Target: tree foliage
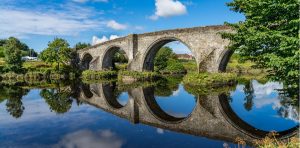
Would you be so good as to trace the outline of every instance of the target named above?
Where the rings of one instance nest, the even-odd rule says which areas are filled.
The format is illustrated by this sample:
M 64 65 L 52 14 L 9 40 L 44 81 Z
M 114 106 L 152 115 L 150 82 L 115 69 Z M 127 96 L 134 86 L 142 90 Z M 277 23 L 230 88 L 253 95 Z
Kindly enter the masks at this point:
M 42 51 L 40 55 L 40 59 L 48 63 L 54 63 L 54 62 L 58 64 L 58 70 L 60 64 L 66 65 L 70 62 L 71 58 L 71 53 L 72 51 L 70 47 L 69 48 L 69 44 L 66 40 L 59 38 L 55 38 L 53 41 L 48 43 L 48 47 L 44 50 Z
M 21 51 L 21 55 L 24 56 L 28 56 L 37 57 L 38 53 L 33 49 L 30 49 L 25 43 L 18 41 L 21 42 L 18 44 L 20 44 L 19 46 Z M 7 39 L 3 39 L 1 40 L 0 41 L 0 57 L 5 57 L 4 52 L 4 47 L 5 43 L 9 40 Z M 18 40 L 17 38 L 14 39 Z M 12 38 L 14 38 L 13 36 Z
M 299 1 L 297 0 L 232 0 L 234 1 L 227 4 L 232 10 L 241 13 L 245 15 L 245 21 L 234 24 L 225 23 L 231 27 L 236 31 L 233 33 L 226 33 L 222 36 L 231 40 L 230 48 L 237 51 L 241 55 L 244 60 L 250 60 L 256 62 L 258 67 L 270 69 L 270 73 L 269 77 L 274 80 L 283 81 L 286 87 L 298 89 L 299 85 L 298 83 L 299 77 L 299 58 L 300 54 L 299 47 Z
M 113 61 L 113 62 L 122 63 L 127 63 L 128 61 L 128 57 L 127 59 L 126 54 L 123 50 L 119 50 L 114 54 Z
M 163 47 L 158 51 L 154 60 L 154 65 L 157 69 L 159 71 L 165 69 L 167 67 L 167 63 L 168 59 L 173 58 L 175 58 L 176 57 L 171 48 L 167 46 L 165 47 Z
M 22 56 L 21 49 L 25 48 L 24 47 L 24 44 L 22 43 L 17 39 L 13 37 L 11 37 L 5 42 L 4 47 L 5 63 L 5 70 L 9 71 L 20 72 L 22 69 Z
M 78 42 L 74 47 L 75 50 L 78 50 L 86 48 L 91 46 L 91 44 L 87 43 Z

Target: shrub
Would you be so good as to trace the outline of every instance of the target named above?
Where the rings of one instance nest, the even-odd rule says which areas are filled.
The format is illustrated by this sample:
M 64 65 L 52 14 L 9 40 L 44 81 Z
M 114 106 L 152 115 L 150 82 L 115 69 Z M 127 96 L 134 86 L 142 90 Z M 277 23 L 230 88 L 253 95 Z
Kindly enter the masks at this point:
M 85 70 L 87 71 L 83 71 L 82 74 L 82 78 L 85 79 L 89 80 L 94 79 L 96 80 L 101 79 L 112 79 L 117 77 L 117 72 L 115 71 L 101 71 Z
M 166 73 L 175 74 L 182 73 L 186 73 L 186 71 L 182 63 L 181 64 L 178 60 L 174 59 L 168 59 L 167 64 L 167 65 L 164 69 L 159 72 L 162 73 Z
M 197 86 L 202 86 L 215 87 L 219 87 L 227 85 L 232 85 L 236 83 L 236 81 L 237 75 L 232 73 L 194 73 L 188 73 L 183 79 L 183 83 L 186 84 Z
M 118 80 L 131 79 L 129 80 L 138 81 L 143 81 L 154 80 L 160 77 L 160 75 L 154 72 L 144 72 L 128 71 L 122 71 L 118 73 Z

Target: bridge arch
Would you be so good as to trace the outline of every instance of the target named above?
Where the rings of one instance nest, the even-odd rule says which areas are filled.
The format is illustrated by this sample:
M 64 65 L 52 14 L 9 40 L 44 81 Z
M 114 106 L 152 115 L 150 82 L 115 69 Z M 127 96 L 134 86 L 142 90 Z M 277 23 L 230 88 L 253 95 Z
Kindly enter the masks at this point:
M 81 64 L 82 70 L 86 70 L 91 68 L 90 67 L 91 62 L 93 59 L 92 55 L 90 53 L 86 52 L 87 53 L 84 53 L 81 59 L 82 59 L 81 62 Z
M 127 59 L 128 61 L 128 53 L 123 49 L 121 48 L 123 47 L 112 45 L 114 46 L 109 46 L 105 51 L 102 58 L 102 70 L 114 69 L 115 67 L 114 56 L 117 52 L 123 52 L 123 53 Z
M 153 71 L 154 69 L 154 60 L 157 53 L 163 46 L 169 43 L 174 41 L 178 41 L 187 47 L 191 52 L 194 57 L 196 55 L 191 46 L 182 40 L 176 37 L 163 37 L 161 38 L 160 38 L 155 41 L 147 48 L 145 53 L 142 58 L 142 70 L 145 71 Z M 195 59 L 198 64 L 197 58 L 195 58 Z
M 221 53 L 220 58 L 219 56 L 217 63 L 218 61 L 218 71 L 221 72 L 225 72 L 230 59 L 234 52 L 234 50 L 228 49 L 226 50 L 225 50 Z

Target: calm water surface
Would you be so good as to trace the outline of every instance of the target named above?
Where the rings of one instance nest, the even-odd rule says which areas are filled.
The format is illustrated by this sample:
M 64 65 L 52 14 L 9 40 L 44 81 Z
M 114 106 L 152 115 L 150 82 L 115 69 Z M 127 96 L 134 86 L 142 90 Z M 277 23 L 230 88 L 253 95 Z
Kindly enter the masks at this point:
M 18 87 L 1 86 L 0 91 L 0 147 L 26 147 L 30 148 L 37 147 L 102 147 L 109 148 L 134 147 L 236 147 L 235 138 L 241 136 L 251 147 L 251 141 L 264 136 L 271 131 L 276 131 L 286 137 L 296 134 L 299 124 L 298 108 L 291 106 L 288 98 L 281 96 L 277 90 L 283 88 L 282 84 L 274 82 L 261 83 L 255 80 L 220 91 L 201 93 L 198 88 L 185 86 L 180 83 L 180 79 L 175 79 L 162 82 L 162 84 L 153 86 L 152 85 L 120 86 L 114 83 L 79 84 L 71 86 L 62 86 L 54 88 L 40 89 L 29 89 Z

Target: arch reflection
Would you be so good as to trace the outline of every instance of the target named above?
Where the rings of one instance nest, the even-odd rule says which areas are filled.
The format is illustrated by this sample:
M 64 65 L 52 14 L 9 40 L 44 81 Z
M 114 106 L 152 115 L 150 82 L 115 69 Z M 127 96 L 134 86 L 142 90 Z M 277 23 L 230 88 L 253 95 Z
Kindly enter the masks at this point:
M 152 114 L 158 118 L 159 119 L 168 122 L 178 122 L 183 121 L 183 120 L 188 118 L 191 114 L 195 108 L 197 101 L 197 100 L 194 96 L 187 93 L 186 92 L 182 93 L 184 90 L 183 86 L 180 85 L 175 91 L 174 89 L 172 94 L 167 96 L 155 96 L 155 88 L 153 87 L 145 88 L 143 89 L 147 106 Z
M 230 97 L 224 93 L 223 93 L 219 95 L 219 99 L 221 110 L 222 113 L 229 122 L 230 123 L 236 128 L 241 131 L 253 137 L 259 138 L 263 138 L 267 136 L 271 131 L 270 131 L 259 129 L 256 127 L 248 123 L 239 117 L 237 114 L 232 108 L 230 104 Z M 281 131 L 276 131 L 277 135 L 275 136 L 278 138 L 285 138 L 290 137 L 294 135 L 298 132 L 299 126 L 300 125 L 296 125 L 296 126 L 291 127 Z M 274 124 L 272 123 L 271 123 L 269 124 Z
M 102 84 L 103 93 L 104 97 L 108 104 L 109 105 L 114 108 L 119 109 L 123 107 L 128 103 L 129 97 L 127 92 L 123 92 L 119 91 L 115 82 L 114 83 Z

